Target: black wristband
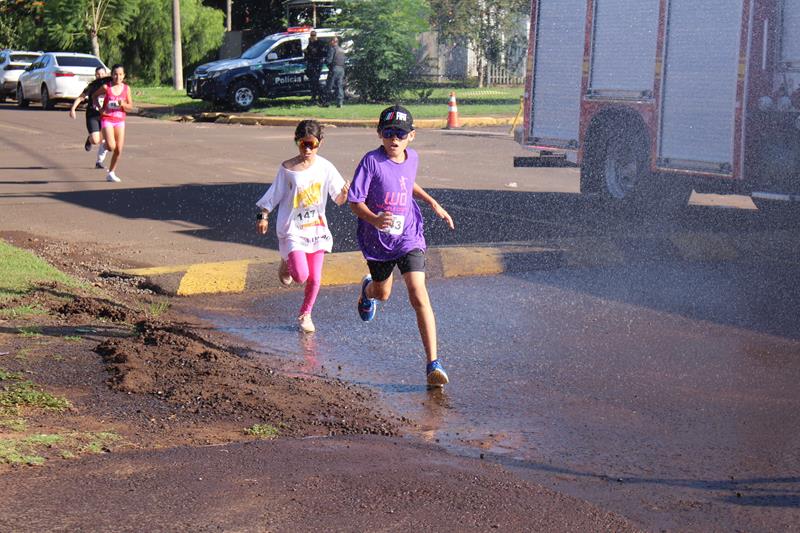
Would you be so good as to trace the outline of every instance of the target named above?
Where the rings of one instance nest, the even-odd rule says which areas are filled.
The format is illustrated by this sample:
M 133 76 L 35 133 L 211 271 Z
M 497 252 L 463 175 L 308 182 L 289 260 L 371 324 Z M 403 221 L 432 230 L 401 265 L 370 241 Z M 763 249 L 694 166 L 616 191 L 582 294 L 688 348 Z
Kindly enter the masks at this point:
M 263 220 L 267 219 L 267 215 L 263 213 L 257 213 L 256 218 L 256 220 Z

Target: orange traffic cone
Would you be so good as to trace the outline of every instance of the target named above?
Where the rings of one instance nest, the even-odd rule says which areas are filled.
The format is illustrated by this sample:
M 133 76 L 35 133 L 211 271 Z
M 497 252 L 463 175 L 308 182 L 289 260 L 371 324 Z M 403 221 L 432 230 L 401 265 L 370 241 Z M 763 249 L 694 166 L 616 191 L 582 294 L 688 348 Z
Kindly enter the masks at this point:
M 456 93 L 452 92 L 450 94 L 448 106 L 448 113 L 446 129 L 451 129 L 460 127 L 458 116 L 458 112 L 455 94 Z

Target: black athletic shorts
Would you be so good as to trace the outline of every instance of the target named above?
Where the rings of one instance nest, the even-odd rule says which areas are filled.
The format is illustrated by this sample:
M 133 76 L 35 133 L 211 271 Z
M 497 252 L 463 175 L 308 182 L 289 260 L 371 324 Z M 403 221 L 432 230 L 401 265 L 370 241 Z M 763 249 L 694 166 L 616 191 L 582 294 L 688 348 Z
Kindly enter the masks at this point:
M 370 273 L 373 281 L 381 282 L 387 280 L 391 275 L 396 265 L 402 274 L 409 272 L 425 272 L 426 262 L 425 252 L 420 249 L 414 249 L 403 256 L 397 259 L 389 261 L 367 261 Z
M 101 116 L 98 114 L 92 114 L 86 113 L 86 127 L 89 134 L 101 131 Z

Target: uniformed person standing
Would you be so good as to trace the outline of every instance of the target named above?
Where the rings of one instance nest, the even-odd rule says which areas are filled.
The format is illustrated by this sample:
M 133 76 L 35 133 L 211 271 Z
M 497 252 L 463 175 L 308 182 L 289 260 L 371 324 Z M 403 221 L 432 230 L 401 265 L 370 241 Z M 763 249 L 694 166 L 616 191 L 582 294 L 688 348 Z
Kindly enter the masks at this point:
M 306 67 L 306 74 L 309 80 L 311 93 L 311 103 L 323 103 L 323 96 L 319 81 L 323 64 L 326 57 L 326 46 L 322 41 L 318 40 L 316 31 L 311 30 L 309 42 L 304 52 Z
M 342 107 L 344 99 L 344 90 L 345 64 L 346 56 L 344 51 L 339 45 L 339 41 L 337 37 L 333 37 L 330 42 L 326 59 L 326 63 L 329 69 L 326 87 L 326 92 L 331 101 L 335 98 L 337 107 Z

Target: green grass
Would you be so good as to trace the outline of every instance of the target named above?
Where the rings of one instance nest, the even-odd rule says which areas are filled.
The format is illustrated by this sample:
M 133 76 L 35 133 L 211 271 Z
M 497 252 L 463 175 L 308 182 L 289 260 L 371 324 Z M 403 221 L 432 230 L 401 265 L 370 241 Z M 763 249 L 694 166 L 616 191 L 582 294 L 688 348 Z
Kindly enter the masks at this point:
M 82 340 L 82 337 L 78 335 L 66 335 L 62 337 L 64 341 L 73 342 L 78 342 Z
M 42 335 L 42 331 L 40 327 L 34 326 L 28 327 L 22 327 L 18 328 L 18 332 L 20 336 L 25 337 L 39 337 Z
M 148 315 L 154 318 L 158 318 L 169 310 L 171 306 L 171 304 L 167 302 L 153 302 L 148 305 L 147 312 Z
M 0 388 L 0 414 L 13 414 L 18 413 L 20 407 L 32 407 L 49 410 L 60 411 L 68 409 L 71 405 L 69 401 L 62 397 L 58 397 L 43 391 L 32 382 L 27 380 L 13 382 Z
M 45 458 L 37 454 L 41 448 L 49 448 L 62 441 L 63 437 L 59 435 L 49 434 L 41 434 L 18 439 L 0 439 L 0 463 L 17 464 L 40 465 L 45 462 Z
M 46 449 L 54 449 L 59 456 L 65 459 L 69 459 L 85 454 L 95 454 L 102 453 L 107 444 L 119 440 L 120 436 L 112 432 L 98 432 L 82 433 L 74 432 L 63 434 L 41 434 L 18 438 L 0 439 L 0 463 L 38 465 L 42 464 L 47 460 L 43 456 Z
M 9 372 L 5 370 L 0 368 L 0 381 L 21 380 L 22 378 L 22 374 L 15 372 Z
M 61 272 L 30 252 L 20 249 L 0 240 L 0 302 L 29 292 L 37 283 L 48 282 L 57 282 L 67 286 L 76 287 L 82 285 L 79 281 Z
M 256 424 L 244 430 L 244 432 L 249 435 L 264 439 L 271 439 L 277 437 L 279 434 L 279 430 L 275 427 L 271 425 L 265 424 Z
M 27 421 L 23 418 L 0 418 L 0 428 L 4 428 L 14 432 L 24 432 L 27 428 Z
M 23 318 L 31 316 L 42 315 L 47 313 L 47 310 L 38 305 L 21 305 L 4 309 L 0 309 L 0 317 L 7 318 Z
M 516 87 L 463 88 L 447 87 L 438 87 L 425 89 L 408 90 L 401 94 L 397 101 L 409 108 L 415 118 L 447 118 L 449 95 L 451 91 L 456 92 L 459 116 L 515 116 L 519 109 L 523 88 Z M 343 108 L 308 106 L 309 97 L 284 97 L 270 100 L 260 99 L 250 112 L 267 116 L 309 117 L 332 119 L 376 119 L 380 111 L 393 102 L 370 104 L 347 102 Z M 187 96 L 183 90 L 176 91 L 169 87 L 136 87 L 134 102 L 151 104 L 174 108 L 171 114 L 189 114 L 213 110 L 209 104 L 200 100 L 193 100 Z

